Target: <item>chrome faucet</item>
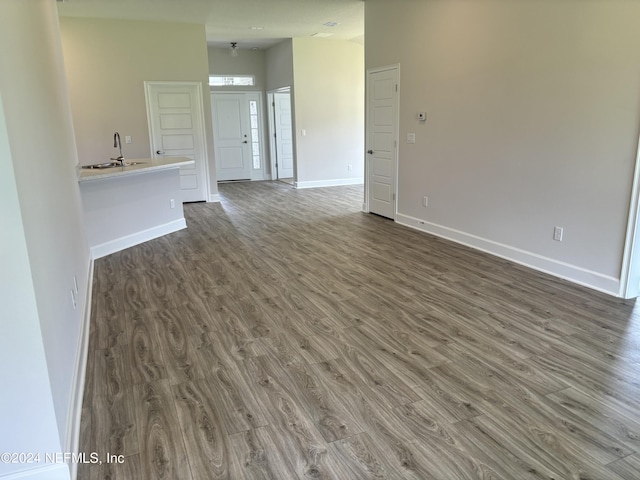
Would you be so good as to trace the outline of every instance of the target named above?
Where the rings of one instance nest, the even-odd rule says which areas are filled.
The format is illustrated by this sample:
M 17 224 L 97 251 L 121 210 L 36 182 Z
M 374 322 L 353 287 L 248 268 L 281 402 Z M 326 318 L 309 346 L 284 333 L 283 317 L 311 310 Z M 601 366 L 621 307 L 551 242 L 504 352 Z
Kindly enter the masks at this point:
M 114 134 L 114 148 L 119 148 L 119 156 L 116 158 L 112 158 L 110 159 L 120 163 L 124 166 L 125 160 L 122 153 L 122 149 L 120 136 L 119 132 L 116 131 Z

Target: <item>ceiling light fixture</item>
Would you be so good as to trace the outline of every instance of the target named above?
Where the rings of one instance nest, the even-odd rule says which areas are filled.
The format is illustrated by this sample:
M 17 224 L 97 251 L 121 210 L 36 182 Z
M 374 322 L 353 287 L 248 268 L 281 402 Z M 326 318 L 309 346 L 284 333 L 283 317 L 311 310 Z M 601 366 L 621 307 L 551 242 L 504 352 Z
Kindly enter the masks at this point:
M 238 51 L 237 42 L 231 42 L 230 53 L 231 56 L 233 57 L 237 57 L 238 55 Z
M 334 27 L 340 24 L 339 23 L 339 22 L 330 21 L 323 24 L 323 25 L 327 27 Z

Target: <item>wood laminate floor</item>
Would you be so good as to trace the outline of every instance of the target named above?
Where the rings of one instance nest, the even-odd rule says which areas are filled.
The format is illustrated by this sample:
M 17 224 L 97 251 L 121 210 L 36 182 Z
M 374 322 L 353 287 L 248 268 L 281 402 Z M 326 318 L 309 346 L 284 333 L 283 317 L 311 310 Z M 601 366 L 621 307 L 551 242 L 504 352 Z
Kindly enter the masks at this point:
M 185 205 L 188 229 L 96 260 L 87 377 L 81 427 L 81 451 L 124 456 L 124 464 L 79 465 L 79 479 L 358 479 L 640 479 L 640 318 L 632 303 L 614 299 L 359 211 L 362 203 L 362 187 L 296 190 L 277 182 L 220 184 L 221 203 Z

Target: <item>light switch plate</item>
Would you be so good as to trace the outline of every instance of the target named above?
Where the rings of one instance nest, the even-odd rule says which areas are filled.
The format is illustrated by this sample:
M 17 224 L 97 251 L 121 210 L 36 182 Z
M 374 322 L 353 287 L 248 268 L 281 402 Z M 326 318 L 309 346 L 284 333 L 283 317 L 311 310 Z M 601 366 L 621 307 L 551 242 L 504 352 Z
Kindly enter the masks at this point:
M 415 135 L 415 133 L 408 133 L 407 136 L 407 143 L 411 144 L 415 144 L 416 140 Z

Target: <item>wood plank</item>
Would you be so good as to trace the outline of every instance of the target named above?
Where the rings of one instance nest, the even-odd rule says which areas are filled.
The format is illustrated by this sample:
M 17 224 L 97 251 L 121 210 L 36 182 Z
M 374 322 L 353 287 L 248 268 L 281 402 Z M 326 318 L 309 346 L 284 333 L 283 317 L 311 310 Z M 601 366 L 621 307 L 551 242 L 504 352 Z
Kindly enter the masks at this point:
M 177 418 L 177 414 L 172 393 L 166 379 L 152 383 L 145 383 L 134 386 L 133 398 L 135 399 L 135 414 L 138 426 L 138 442 L 140 446 L 140 465 L 141 477 L 147 479 L 183 479 L 188 480 L 192 478 L 183 441 L 183 436 Z
M 241 466 L 244 480 L 300 480 L 293 467 L 289 462 L 287 453 L 281 451 L 277 448 L 269 427 L 266 426 L 231 435 L 230 439 L 238 461 Z
M 626 480 L 636 480 L 638 477 L 638 472 L 640 472 L 640 457 L 636 454 L 635 454 L 611 463 L 607 467 L 622 478 Z
M 183 439 L 185 443 L 192 479 L 210 480 L 215 479 L 227 479 L 232 480 L 240 477 L 240 468 L 218 411 L 210 384 L 204 381 L 176 385 L 172 387 Z
M 286 452 L 290 463 L 299 477 L 310 476 L 317 478 L 332 478 L 330 473 L 323 464 L 323 458 L 326 453 L 326 443 L 302 407 L 296 394 L 286 380 L 281 379 L 281 375 L 266 367 L 265 359 L 260 357 L 244 360 L 245 366 L 252 380 L 251 387 L 262 390 L 260 394 L 269 407 L 268 411 L 271 430 L 274 434 L 273 440 L 281 452 Z
M 160 341 L 157 330 L 154 326 L 153 312 L 149 311 L 142 311 L 137 313 L 128 320 L 127 327 L 128 363 L 131 369 L 132 383 L 137 384 L 168 378 L 161 352 Z

